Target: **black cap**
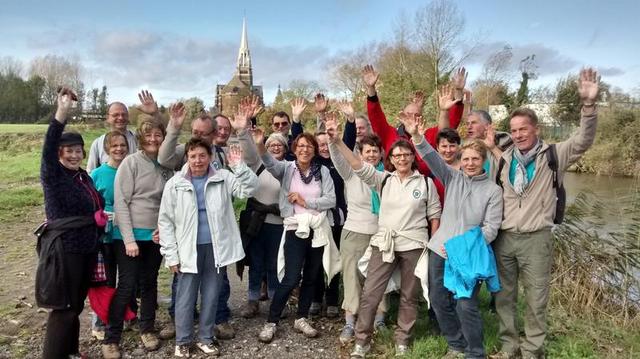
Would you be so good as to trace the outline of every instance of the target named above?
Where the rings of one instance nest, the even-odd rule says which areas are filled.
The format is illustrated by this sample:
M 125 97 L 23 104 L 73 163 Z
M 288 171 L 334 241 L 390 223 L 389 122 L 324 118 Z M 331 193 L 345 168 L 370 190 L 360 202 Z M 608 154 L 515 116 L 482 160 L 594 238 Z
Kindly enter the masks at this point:
M 82 137 L 79 133 L 73 132 L 66 132 L 61 135 L 60 140 L 59 146 L 66 146 L 79 145 L 84 146 L 84 142 Z

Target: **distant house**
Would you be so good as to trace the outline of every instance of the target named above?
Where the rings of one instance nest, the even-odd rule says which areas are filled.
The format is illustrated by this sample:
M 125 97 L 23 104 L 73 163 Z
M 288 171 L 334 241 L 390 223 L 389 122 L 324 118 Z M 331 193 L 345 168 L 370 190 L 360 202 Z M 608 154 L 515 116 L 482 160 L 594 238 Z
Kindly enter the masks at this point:
M 552 109 L 554 104 L 548 103 L 535 103 L 523 105 L 523 107 L 529 108 L 535 111 L 542 126 L 558 126 L 559 124 L 557 120 L 553 117 L 552 113 Z M 499 123 L 503 120 L 508 118 L 509 114 L 506 106 L 502 105 L 490 105 L 488 111 L 492 118 L 495 123 Z

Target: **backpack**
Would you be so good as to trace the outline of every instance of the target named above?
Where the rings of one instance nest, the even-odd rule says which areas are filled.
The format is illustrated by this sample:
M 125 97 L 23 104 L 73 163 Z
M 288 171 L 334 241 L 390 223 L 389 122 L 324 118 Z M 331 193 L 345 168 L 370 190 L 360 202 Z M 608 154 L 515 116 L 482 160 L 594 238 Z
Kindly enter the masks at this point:
M 559 168 L 558 167 L 558 160 L 556 144 L 550 144 L 546 154 L 548 162 L 548 168 L 552 171 L 553 187 L 556 191 L 557 202 L 556 205 L 556 210 L 553 223 L 556 224 L 561 224 L 564 218 L 566 205 L 566 192 L 563 184 L 559 182 L 558 175 Z M 506 161 L 501 157 L 498 167 L 496 178 L 496 182 L 502 189 L 503 185 L 501 179 L 501 173 Z

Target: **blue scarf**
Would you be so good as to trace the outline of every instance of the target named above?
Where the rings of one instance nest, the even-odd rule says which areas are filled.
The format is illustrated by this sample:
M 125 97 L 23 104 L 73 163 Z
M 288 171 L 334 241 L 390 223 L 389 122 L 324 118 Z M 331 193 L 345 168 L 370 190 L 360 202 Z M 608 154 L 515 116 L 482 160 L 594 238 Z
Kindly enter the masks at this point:
M 375 189 L 371 189 L 371 212 L 374 214 L 379 215 L 380 207 L 380 197 L 376 190 Z M 383 172 L 384 170 L 384 166 L 381 160 L 375 167 L 377 171 Z

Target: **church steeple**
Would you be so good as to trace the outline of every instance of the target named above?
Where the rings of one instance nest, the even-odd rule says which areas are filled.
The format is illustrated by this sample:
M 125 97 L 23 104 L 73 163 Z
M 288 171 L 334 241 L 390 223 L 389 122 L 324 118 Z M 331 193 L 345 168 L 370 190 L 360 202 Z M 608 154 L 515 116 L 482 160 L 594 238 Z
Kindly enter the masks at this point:
M 248 84 L 248 85 L 252 85 L 252 75 L 251 60 L 250 53 L 248 45 L 246 23 L 246 18 L 243 18 L 243 22 L 241 39 L 237 62 L 237 73 L 239 76 L 240 80 Z

